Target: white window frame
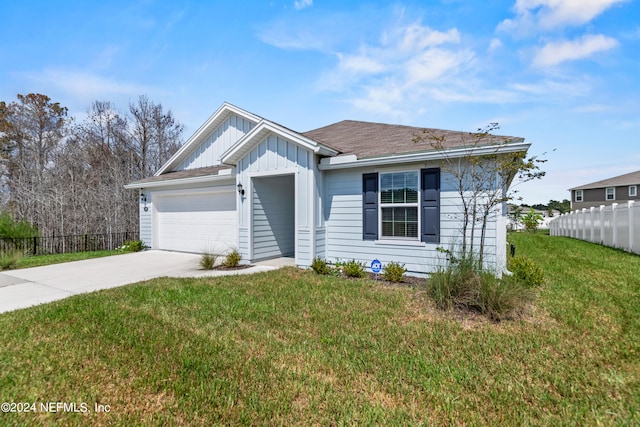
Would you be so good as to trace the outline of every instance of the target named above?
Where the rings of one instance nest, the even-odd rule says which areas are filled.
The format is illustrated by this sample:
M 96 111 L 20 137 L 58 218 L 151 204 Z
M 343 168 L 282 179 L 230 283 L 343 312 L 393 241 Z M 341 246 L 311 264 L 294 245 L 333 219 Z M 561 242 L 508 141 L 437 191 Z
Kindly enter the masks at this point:
M 629 197 L 637 197 L 637 187 L 636 185 L 633 185 L 629 186 Z
M 390 170 L 382 172 L 378 172 L 378 226 L 378 240 L 382 241 L 389 240 L 393 241 L 416 242 L 420 242 L 421 218 L 420 212 L 421 184 L 421 177 L 420 170 L 411 169 L 409 170 Z M 382 203 L 382 197 L 383 190 L 382 183 L 382 176 L 396 173 L 415 173 L 417 177 L 417 199 L 415 203 Z M 417 216 L 417 232 L 415 237 L 395 236 L 385 236 L 383 233 L 383 213 L 382 215 L 383 208 L 395 208 L 397 207 L 415 207 Z
M 612 201 L 616 200 L 616 194 L 615 187 L 607 187 L 605 190 L 605 200 L 608 201 Z M 611 194 L 611 198 L 609 197 Z
M 575 193 L 575 202 L 582 202 L 584 201 L 584 197 L 583 190 L 576 190 Z

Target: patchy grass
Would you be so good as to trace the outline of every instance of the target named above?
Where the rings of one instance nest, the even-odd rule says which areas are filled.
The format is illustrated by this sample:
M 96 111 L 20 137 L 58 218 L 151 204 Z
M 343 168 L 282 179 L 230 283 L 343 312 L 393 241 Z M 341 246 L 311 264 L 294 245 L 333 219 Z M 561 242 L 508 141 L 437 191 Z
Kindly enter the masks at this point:
M 121 251 L 113 250 L 105 250 L 103 251 L 94 251 L 73 253 L 31 256 L 26 256 L 19 259 L 15 268 L 25 268 L 55 264 L 69 262 L 102 257 L 115 255 L 123 253 Z
M 419 288 L 387 286 L 368 280 L 348 280 L 290 268 L 255 275 L 197 279 L 158 279 L 0 315 L 0 402 L 85 402 L 92 413 L 0 413 L 2 425 L 217 425 L 421 424 L 435 425 L 637 425 L 640 421 L 640 390 L 639 339 L 640 264 L 636 256 L 572 240 L 541 235 L 510 235 L 519 252 L 544 265 L 547 278 L 534 316 L 520 321 L 494 324 L 478 316 L 458 318 L 455 312 L 443 313 L 433 308 Z M 95 403 L 109 405 L 110 413 L 93 413 Z

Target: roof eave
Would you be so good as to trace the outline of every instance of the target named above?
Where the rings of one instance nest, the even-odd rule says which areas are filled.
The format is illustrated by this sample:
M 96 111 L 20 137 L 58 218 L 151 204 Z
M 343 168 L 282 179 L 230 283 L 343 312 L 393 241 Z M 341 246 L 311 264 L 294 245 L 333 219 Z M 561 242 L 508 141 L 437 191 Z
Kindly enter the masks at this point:
M 426 161 L 435 161 L 450 158 L 460 158 L 468 156 L 478 156 L 496 154 L 503 154 L 527 151 L 532 143 L 524 141 L 519 142 L 470 148 L 466 147 L 443 150 L 435 150 L 415 153 L 401 154 L 395 154 L 371 158 L 358 159 L 355 155 L 331 157 L 322 159 L 319 165 L 319 170 L 327 170 L 386 165 L 393 163 L 406 163 Z
M 159 180 L 155 181 L 139 181 L 130 183 L 124 186 L 125 189 L 140 189 L 147 188 L 170 187 L 207 183 L 235 179 L 235 172 L 231 169 L 227 169 L 229 173 L 184 178 Z

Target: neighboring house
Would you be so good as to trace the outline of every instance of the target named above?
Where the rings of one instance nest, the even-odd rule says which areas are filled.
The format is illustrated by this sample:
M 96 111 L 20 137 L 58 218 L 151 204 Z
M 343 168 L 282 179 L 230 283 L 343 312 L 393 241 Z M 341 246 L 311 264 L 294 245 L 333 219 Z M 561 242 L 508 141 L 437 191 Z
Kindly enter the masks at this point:
M 128 184 L 126 188 L 140 190 L 140 237 L 150 248 L 199 253 L 208 251 L 222 253 L 237 247 L 246 263 L 276 257 L 294 257 L 297 265 L 308 267 L 316 256 L 332 261 L 354 259 L 369 264 L 375 258 L 385 263 L 393 261 L 405 263 L 410 274 L 428 274 L 443 258 L 438 246 L 448 249 L 459 247 L 462 221 L 459 196 L 451 176 L 440 168 L 444 152 L 432 148 L 428 142 L 414 143 L 415 136 L 421 134 L 423 128 L 354 121 L 344 121 L 307 132 L 297 132 L 225 102 L 154 176 Z M 502 270 L 506 261 L 506 208 L 498 205 L 488 227 L 484 260 Z M 527 151 L 530 144 L 521 138 L 492 136 L 492 143 L 475 149 L 478 155 Z M 450 158 L 470 152 L 463 145 L 469 133 L 435 130 L 436 135 L 443 136 Z
M 585 208 L 598 207 L 602 205 L 610 205 L 614 203 L 622 203 L 639 200 L 638 191 L 640 187 L 640 170 L 622 175 L 569 189 L 571 193 L 571 210 L 579 210 Z

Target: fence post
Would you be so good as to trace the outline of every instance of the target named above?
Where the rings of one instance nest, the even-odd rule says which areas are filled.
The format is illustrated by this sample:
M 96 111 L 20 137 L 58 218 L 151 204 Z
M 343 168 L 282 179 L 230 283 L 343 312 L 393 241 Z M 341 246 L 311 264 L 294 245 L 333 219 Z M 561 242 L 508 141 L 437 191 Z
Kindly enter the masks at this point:
M 594 228 L 595 230 L 594 223 L 594 215 L 595 207 L 590 207 L 590 236 L 589 240 L 594 243 L 595 237 Z
M 581 238 L 582 240 L 586 240 L 586 208 L 582 208 L 581 213 L 582 223 Z
M 603 244 L 604 242 L 605 229 L 604 218 L 604 211 L 605 207 L 604 205 L 600 205 L 600 226 L 601 230 L 600 235 L 600 241 L 599 243 Z
M 628 211 L 629 231 L 629 235 L 628 239 L 629 243 L 629 248 L 627 249 L 631 252 L 634 252 L 634 238 L 635 234 L 634 225 L 634 201 L 628 201 Z
M 618 204 L 613 202 L 612 207 L 612 243 L 613 247 L 618 247 L 618 238 L 617 219 L 617 208 Z

